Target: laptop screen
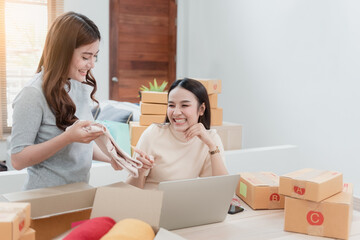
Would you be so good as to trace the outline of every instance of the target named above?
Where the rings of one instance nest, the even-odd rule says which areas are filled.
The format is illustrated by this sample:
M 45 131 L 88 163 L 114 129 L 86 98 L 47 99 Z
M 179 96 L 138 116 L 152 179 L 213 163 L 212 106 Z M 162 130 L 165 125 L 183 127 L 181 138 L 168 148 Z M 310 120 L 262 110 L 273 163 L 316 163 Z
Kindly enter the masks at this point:
M 240 175 L 230 175 L 216 176 L 192 179 L 162 182 L 159 183 L 158 189 L 164 192 L 163 198 L 163 202 L 160 220 L 160 227 L 170 230 L 206 224 L 220 222 L 225 219 L 233 196 L 240 177 Z

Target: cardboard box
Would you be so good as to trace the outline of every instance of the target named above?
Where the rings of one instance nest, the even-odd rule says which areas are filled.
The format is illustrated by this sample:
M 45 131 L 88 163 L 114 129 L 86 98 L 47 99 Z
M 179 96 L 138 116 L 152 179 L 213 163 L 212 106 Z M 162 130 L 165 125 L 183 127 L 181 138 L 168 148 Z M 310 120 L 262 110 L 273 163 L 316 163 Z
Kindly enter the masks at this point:
M 158 103 L 167 104 L 167 92 L 159 92 L 145 91 L 141 91 L 141 102 L 146 103 Z
M 159 227 L 162 206 L 163 192 L 155 190 L 143 190 L 121 182 L 122 183 L 116 183 L 109 186 L 98 188 L 95 198 L 93 208 L 91 215 L 91 218 L 103 216 L 108 216 L 112 218 L 117 222 L 126 218 L 135 218 L 143 221 L 151 225 L 156 234 L 155 240 L 179 240 L 184 239 L 179 236 L 164 229 Z
M 153 123 L 161 123 L 165 122 L 166 116 L 167 115 L 140 115 L 140 119 L 139 124 L 142 126 L 148 126 L 152 124 Z
M 242 147 L 242 125 L 234 123 L 225 122 L 220 126 L 211 126 L 211 129 L 216 129 L 216 130 L 222 141 L 224 148 L 224 150 L 232 150 L 241 149 Z
M 140 126 L 139 122 L 130 122 L 130 140 L 131 146 L 136 146 L 136 145 L 142 134 L 148 126 Z
M 26 232 L 30 225 L 30 212 L 31 212 L 29 203 L 18 203 L 0 202 L 0 229 L 1 239 L 16 240 L 20 238 L 20 236 Z
M 211 109 L 219 107 L 218 106 L 218 94 L 216 93 L 211 94 L 207 95 L 209 96 L 210 107 Z
M 24 234 L 20 236 L 19 240 L 35 240 L 36 233 L 34 229 L 30 228 L 28 228 Z
M 30 225 L 36 232 L 36 240 L 47 239 L 63 239 L 58 237 L 70 231 L 71 223 L 99 216 L 107 216 L 112 217 L 115 221 L 119 221 L 125 218 L 137 218 L 150 224 L 157 233 L 156 239 L 162 240 L 167 239 L 171 240 L 182 239 L 182 238 L 165 230 L 159 231 L 159 226 L 162 203 L 162 197 L 163 193 L 161 191 L 147 190 L 140 189 L 121 182 L 102 187 L 95 188 L 85 183 L 76 183 L 55 187 L 39 189 L 15 193 L 11 193 L 2 195 L 3 200 L 26 200 L 35 206 L 31 213 L 32 220 Z
M 221 93 L 221 88 L 222 88 L 221 84 L 221 80 L 207 79 L 191 78 L 192 79 L 199 81 L 204 85 L 206 89 L 208 94 L 219 93 Z
M 7 201 L 14 202 L 29 202 L 31 205 L 31 226 L 36 232 L 36 240 L 51 239 L 71 228 L 71 223 L 77 221 L 89 219 L 96 191 L 97 189 L 85 183 L 75 183 L 66 185 L 48 188 L 37 189 L 21 192 L 4 194 L 3 196 Z
M 159 228 L 163 194 L 163 192 L 154 190 L 143 190 L 121 182 L 97 188 L 91 216 L 91 218 L 106 216 L 113 218 L 117 222 L 126 218 L 135 218 L 146 222 L 151 225 L 156 234 L 155 240 L 182 240 L 183 238 L 162 228 Z M 61 239 L 69 233 L 69 231 L 57 237 L 56 239 Z
M 132 145 L 131 148 L 131 156 L 135 155 L 134 154 L 134 152 L 133 148 L 137 147 L 134 145 Z
M 146 115 L 148 114 L 153 115 L 166 115 L 167 109 L 167 104 L 148 103 L 146 103 L 140 102 L 140 108 L 141 114 Z
M 279 193 L 288 196 L 296 198 L 309 200 L 317 202 L 321 201 L 337 193 L 341 192 L 343 184 L 343 177 L 342 173 L 334 171 L 324 171 L 307 168 L 296 171 L 280 176 L 280 180 Z
M 285 204 L 285 215 L 284 230 L 294 232 L 303 233 L 311 235 L 329 237 L 339 239 L 348 239 L 349 237 L 352 219 L 353 205 L 353 188 L 351 184 L 344 183 L 343 191 L 335 195 L 320 202 L 315 202 L 304 200 L 288 197 L 286 197 Z
M 155 232 L 159 230 L 159 226 L 162 203 L 163 192 L 154 190 L 143 190 L 121 182 L 107 186 L 98 188 L 96 194 L 91 214 L 91 218 L 103 216 L 107 216 L 112 218 L 117 222 L 126 218 L 135 218 L 144 221 L 152 226 Z
M 279 183 L 279 177 L 275 174 L 271 172 L 263 172 L 253 173 L 245 172 L 240 174 L 240 179 L 236 191 L 236 195 L 239 197 L 253 209 L 280 209 L 284 208 L 284 196 L 279 195 L 278 191 Z
M 221 108 L 212 108 L 211 111 L 211 126 L 218 126 L 222 125 L 223 121 L 223 109 Z

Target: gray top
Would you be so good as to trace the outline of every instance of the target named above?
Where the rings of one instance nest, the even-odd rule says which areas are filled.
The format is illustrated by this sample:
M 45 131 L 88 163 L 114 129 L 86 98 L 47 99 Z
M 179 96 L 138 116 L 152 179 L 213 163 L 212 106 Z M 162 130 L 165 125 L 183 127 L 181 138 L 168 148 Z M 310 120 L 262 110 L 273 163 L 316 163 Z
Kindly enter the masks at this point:
M 13 103 L 13 121 L 11 139 L 11 154 L 20 152 L 28 146 L 45 142 L 64 132 L 56 126 L 55 114 L 53 114 L 48 105 L 42 90 L 42 73 L 37 73 L 34 77 L 21 91 L 16 97 Z M 28 177 L 24 187 L 25 190 L 37 188 L 49 187 L 77 182 L 89 182 L 89 173 L 92 161 L 93 149 L 93 141 L 89 144 L 79 143 L 73 143 L 66 146 L 51 157 L 40 163 L 27 168 Z M 76 111 L 75 115 L 81 120 L 94 120 L 91 111 L 91 104 L 90 94 L 92 87 L 81 83 L 75 80 L 70 80 L 70 89 L 69 94 L 76 106 Z

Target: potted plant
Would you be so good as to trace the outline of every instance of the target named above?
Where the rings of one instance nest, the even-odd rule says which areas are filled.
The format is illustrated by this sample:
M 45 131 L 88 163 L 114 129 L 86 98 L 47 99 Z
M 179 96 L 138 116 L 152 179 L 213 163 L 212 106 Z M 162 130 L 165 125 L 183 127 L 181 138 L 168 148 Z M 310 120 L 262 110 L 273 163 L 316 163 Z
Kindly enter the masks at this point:
M 163 81 L 161 85 L 158 85 L 155 77 L 154 79 L 154 83 L 149 82 L 149 87 L 147 87 L 143 85 L 140 87 L 140 91 L 149 91 L 160 92 L 164 92 L 166 85 L 167 87 L 168 82 L 164 81 Z
M 167 102 L 167 92 L 165 91 L 166 85 L 167 87 L 168 82 L 164 81 L 159 86 L 156 80 L 156 78 L 154 78 L 154 82 L 149 82 L 149 87 L 142 85 L 140 88 L 139 94 L 141 102 L 155 103 L 159 103 L 166 104 Z

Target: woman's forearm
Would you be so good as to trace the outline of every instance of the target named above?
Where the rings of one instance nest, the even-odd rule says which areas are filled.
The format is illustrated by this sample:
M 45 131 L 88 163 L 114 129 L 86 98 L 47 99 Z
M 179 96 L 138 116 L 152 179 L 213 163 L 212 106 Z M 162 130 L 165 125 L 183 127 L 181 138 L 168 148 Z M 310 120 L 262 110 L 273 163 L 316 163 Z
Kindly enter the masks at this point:
M 139 175 L 138 178 L 130 177 L 126 180 L 126 184 L 127 183 L 136 187 L 140 188 L 144 188 L 145 183 L 146 179 L 145 173 L 142 170 L 140 173 L 139 171 Z
M 223 175 L 227 175 L 228 173 L 227 169 L 222 158 L 221 154 L 219 153 L 215 153 L 210 156 L 211 160 L 212 170 L 212 175 L 214 176 Z
M 16 170 L 20 170 L 33 165 L 40 163 L 54 155 L 57 152 L 66 146 L 71 143 L 67 135 L 67 132 L 65 132 L 45 142 L 25 147 L 21 152 L 11 155 L 11 161 L 13 166 Z

